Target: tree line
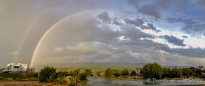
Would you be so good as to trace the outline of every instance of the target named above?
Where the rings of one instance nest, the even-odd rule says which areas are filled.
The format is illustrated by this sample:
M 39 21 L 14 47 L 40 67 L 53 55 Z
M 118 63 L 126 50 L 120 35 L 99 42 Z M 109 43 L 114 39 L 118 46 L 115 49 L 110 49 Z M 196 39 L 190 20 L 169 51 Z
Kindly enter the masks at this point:
M 172 77 L 170 78 L 177 77 L 188 76 L 188 74 L 192 74 L 196 71 L 192 69 L 193 70 L 189 70 L 189 68 L 179 68 L 175 67 L 173 68 L 161 67 L 159 64 L 155 63 L 149 63 L 145 65 L 144 65 L 142 70 L 140 71 L 143 75 L 144 78 L 154 78 L 159 79 L 167 77 Z

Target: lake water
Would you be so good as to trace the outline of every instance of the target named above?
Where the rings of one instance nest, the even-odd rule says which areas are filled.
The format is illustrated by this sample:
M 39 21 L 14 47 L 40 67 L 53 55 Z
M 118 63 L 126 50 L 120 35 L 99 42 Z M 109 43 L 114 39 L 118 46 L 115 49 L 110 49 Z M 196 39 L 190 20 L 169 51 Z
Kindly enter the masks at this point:
M 88 80 L 87 85 L 88 86 L 143 86 L 148 84 L 144 84 L 143 81 L 131 81 L 115 80 L 105 79 L 102 77 L 94 76 L 92 77 L 88 77 L 89 82 Z M 191 79 L 188 79 L 184 80 L 171 80 L 173 81 L 165 80 L 157 81 L 156 80 L 157 84 L 155 82 L 155 86 L 162 85 L 164 86 L 169 85 L 169 86 L 172 85 L 176 86 L 177 85 L 184 85 L 182 86 L 187 85 L 187 86 L 192 85 L 202 85 L 204 86 L 205 84 L 205 82 L 204 81 L 200 82 L 197 81 L 199 80 Z M 152 83 L 151 81 L 149 84 L 152 84 L 152 86 L 154 85 Z

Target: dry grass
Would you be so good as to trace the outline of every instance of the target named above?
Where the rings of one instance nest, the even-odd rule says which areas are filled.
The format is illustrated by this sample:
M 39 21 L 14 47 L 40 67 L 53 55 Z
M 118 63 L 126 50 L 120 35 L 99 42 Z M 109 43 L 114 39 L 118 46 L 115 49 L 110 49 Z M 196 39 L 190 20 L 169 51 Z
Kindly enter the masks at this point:
M 42 86 L 46 84 L 44 83 L 40 83 L 37 81 L 0 81 L 0 86 Z

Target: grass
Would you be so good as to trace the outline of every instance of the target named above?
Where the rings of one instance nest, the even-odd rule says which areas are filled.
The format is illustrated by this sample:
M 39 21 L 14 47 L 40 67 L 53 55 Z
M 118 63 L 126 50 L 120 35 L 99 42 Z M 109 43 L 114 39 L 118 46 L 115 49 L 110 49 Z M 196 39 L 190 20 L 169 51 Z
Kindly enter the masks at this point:
M 6 78 L 13 78 L 14 80 L 17 79 L 23 79 L 28 78 L 26 79 L 30 78 L 34 78 L 34 73 L 27 73 L 29 74 L 23 73 L 0 73 L 0 76 Z

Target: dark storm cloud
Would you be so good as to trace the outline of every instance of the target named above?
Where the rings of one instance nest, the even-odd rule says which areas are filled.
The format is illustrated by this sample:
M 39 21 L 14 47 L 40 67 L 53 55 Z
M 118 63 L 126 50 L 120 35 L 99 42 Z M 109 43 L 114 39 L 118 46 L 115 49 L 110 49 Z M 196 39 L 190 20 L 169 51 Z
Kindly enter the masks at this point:
M 127 3 L 136 7 L 137 8 L 140 2 L 140 0 L 127 0 Z
M 155 29 L 157 28 L 152 25 L 154 24 L 148 23 L 147 26 L 143 26 L 140 28 L 145 29 L 153 29 L 151 30 L 156 31 L 159 32 Z
M 149 38 L 153 36 L 147 34 L 136 28 L 132 26 L 128 25 L 124 25 L 122 26 L 121 27 L 122 32 L 120 33 L 126 37 L 128 37 L 132 40 L 136 40 L 140 38 L 143 38 L 148 37 Z
M 131 24 L 135 25 L 136 26 L 142 26 L 140 25 L 145 24 L 143 23 L 145 22 L 140 19 L 124 19 L 125 22 Z
M 137 11 L 143 14 L 151 16 L 157 19 L 159 19 L 161 17 L 161 13 L 159 11 L 156 6 L 147 4 L 148 5 L 143 5 L 143 6 L 137 9 Z
M 110 23 L 111 21 L 111 19 L 108 13 L 106 12 L 104 12 L 100 14 L 97 16 L 99 18 L 104 22 Z
M 122 24 L 117 20 L 119 19 L 115 18 L 113 20 L 113 24 L 120 25 Z
M 162 37 L 165 39 L 170 43 L 180 46 L 185 46 L 185 44 L 183 44 L 183 42 L 184 40 L 179 39 L 174 36 L 170 36 L 166 35 Z
M 194 5 L 198 6 L 205 7 L 205 1 L 203 0 L 196 0 L 194 4 Z
M 168 47 L 165 46 L 167 45 L 160 45 L 162 50 L 166 51 L 167 52 L 175 54 L 178 53 L 180 55 L 195 58 L 193 57 L 197 57 L 204 58 L 205 54 L 204 51 L 205 53 L 205 49 L 197 48 L 182 49 L 171 49 Z
M 195 32 L 200 32 L 198 33 L 205 32 L 205 30 L 203 29 L 205 26 L 205 22 L 204 24 L 205 21 L 203 19 L 205 18 L 198 19 L 192 18 L 194 19 L 190 18 L 168 18 L 168 20 L 167 18 L 168 22 L 173 23 L 183 23 L 184 25 L 182 28 L 183 31 L 186 32 L 190 33 Z

